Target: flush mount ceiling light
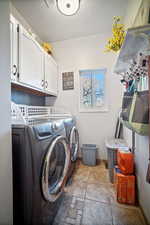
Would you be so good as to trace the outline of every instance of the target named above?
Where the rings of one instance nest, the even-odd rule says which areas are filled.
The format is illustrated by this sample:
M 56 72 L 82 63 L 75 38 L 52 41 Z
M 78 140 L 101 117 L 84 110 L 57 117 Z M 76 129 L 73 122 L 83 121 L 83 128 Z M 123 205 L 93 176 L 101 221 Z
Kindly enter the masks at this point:
M 75 14 L 76 14 L 80 7 L 80 0 L 56 0 L 57 7 L 59 11 L 63 14 L 67 16 L 71 16 Z

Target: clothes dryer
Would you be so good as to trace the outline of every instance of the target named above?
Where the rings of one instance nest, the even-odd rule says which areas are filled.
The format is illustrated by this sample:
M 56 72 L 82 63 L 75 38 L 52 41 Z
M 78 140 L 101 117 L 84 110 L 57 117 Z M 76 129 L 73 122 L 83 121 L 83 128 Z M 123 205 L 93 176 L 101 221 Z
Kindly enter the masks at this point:
M 65 136 L 66 134 L 64 124 L 62 120 L 54 121 L 49 121 L 42 123 L 37 123 L 25 125 L 12 125 L 12 138 L 13 160 L 13 188 L 14 210 L 14 224 L 33 225 L 51 225 L 55 216 L 60 205 L 61 200 L 63 196 L 63 189 L 66 183 L 67 179 L 68 172 L 70 167 L 70 152 Z
M 71 162 L 70 169 L 68 174 L 68 178 L 70 178 L 75 168 L 76 162 L 78 157 L 79 145 L 79 135 L 78 131 L 76 127 L 76 123 L 74 118 L 72 117 L 70 117 L 63 120 L 64 121 L 64 125 L 66 130 L 66 137 L 70 148 L 71 156 Z

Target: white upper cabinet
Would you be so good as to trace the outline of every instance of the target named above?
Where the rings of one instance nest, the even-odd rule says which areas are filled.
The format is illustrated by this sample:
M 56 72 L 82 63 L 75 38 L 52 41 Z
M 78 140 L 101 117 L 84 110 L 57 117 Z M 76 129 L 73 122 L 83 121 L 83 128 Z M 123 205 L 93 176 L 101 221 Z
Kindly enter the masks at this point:
M 52 56 L 47 54 L 37 41 L 27 31 L 11 14 L 10 16 L 10 30 L 11 52 L 11 81 L 23 86 L 25 86 L 29 88 L 33 88 L 52 95 L 57 96 L 57 92 L 58 68 L 56 63 Z
M 19 82 L 26 84 L 35 88 L 42 89 L 44 88 L 44 52 L 42 48 L 33 38 L 22 26 L 19 26 Z
M 57 96 L 58 88 L 58 67 L 56 63 L 52 57 L 46 53 L 45 54 L 45 58 L 44 62 L 45 66 L 45 90 L 49 92 L 51 94 Z
M 11 54 L 11 80 L 13 81 L 17 81 L 18 71 L 18 23 L 16 19 L 11 15 L 10 16 L 10 38 Z

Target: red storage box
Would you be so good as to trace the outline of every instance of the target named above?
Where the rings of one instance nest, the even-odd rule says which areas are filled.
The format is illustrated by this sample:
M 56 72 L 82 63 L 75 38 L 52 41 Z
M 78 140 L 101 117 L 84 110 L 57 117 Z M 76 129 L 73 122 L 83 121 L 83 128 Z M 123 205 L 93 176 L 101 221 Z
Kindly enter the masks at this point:
M 117 173 L 116 176 L 116 186 L 117 196 L 117 200 L 119 203 L 128 204 L 134 205 L 135 203 L 135 176 L 133 175 L 124 175 L 120 173 Z
M 134 172 L 134 157 L 133 153 L 129 152 L 119 151 L 118 149 L 117 155 L 117 159 L 118 167 L 121 171 L 123 174 L 128 175 L 133 174 Z

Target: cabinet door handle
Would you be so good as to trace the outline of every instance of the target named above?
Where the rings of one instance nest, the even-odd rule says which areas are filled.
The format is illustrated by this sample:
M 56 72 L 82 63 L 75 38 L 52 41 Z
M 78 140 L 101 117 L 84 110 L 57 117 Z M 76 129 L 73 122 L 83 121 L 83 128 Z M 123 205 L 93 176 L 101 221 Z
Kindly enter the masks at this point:
M 15 65 L 13 65 L 13 75 L 15 76 L 17 73 L 17 66 Z
M 41 81 L 41 86 L 44 87 L 44 80 Z
M 45 88 L 49 87 L 48 86 L 48 82 L 46 80 L 45 82 Z

